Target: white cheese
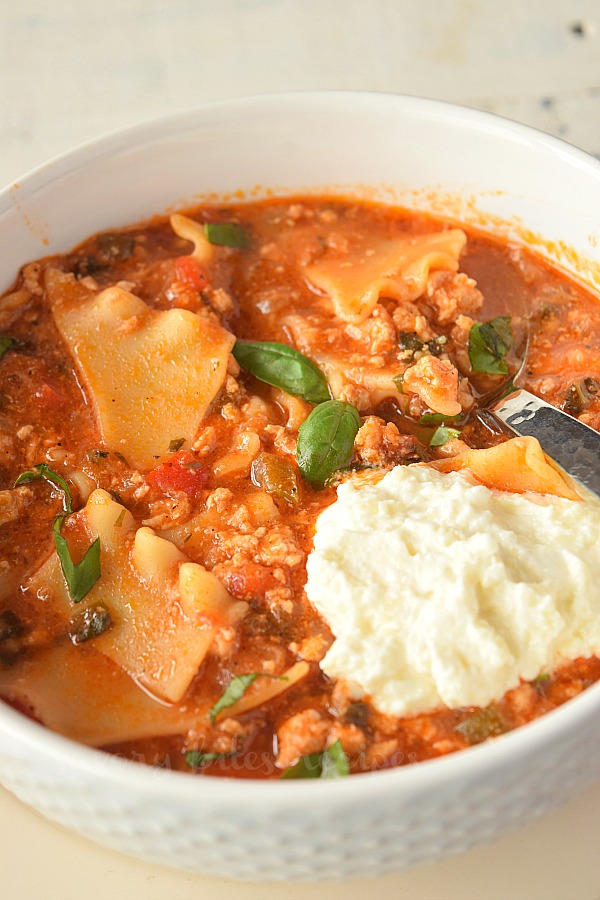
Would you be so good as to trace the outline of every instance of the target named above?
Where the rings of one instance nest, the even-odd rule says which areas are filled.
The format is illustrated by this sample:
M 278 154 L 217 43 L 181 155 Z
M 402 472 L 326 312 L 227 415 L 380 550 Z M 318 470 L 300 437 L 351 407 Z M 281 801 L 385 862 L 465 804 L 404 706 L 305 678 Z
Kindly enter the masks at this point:
M 555 668 L 562 661 L 600 653 L 600 504 L 531 494 L 521 495 L 491 491 L 463 472 L 444 475 L 424 466 L 396 467 L 378 483 L 355 488 L 349 481 L 338 488 L 338 500 L 319 516 L 313 550 L 308 559 L 307 596 L 329 624 L 336 639 L 321 664 L 327 675 L 348 680 L 382 712 L 398 716 L 423 712 L 440 707 L 486 706 L 520 683 Z

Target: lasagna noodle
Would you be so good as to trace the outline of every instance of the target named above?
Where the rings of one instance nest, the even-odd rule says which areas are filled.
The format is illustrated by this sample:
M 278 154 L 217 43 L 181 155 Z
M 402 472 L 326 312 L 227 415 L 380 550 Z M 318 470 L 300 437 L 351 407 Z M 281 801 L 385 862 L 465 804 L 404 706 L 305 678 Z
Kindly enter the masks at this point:
M 330 296 L 338 316 L 348 322 L 359 324 L 369 317 L 381 296 L 403 302 L 415 300 L 425 292 L 430 271 L 442 269 L 454 272 L 458 271 L 458 259 L 466 243 L 466 234 L 458 228 L 434 233 L 380 241 L 363 252 L 358 259 L 326 256 L 306 268 L 306 274 L 312 285 Z
M 230 707 L 224 709 L 217 715 L 216 720 L 241 714 L 264 704 L 296 684 L 308 674 L 309 666 L 306 661 L 299 661 L 279 676 L 269 676 L 261 677 L 254 682 L 239 700 Z
M 45 726 L 71 739 L 90 746 L 98 747 L 125 742 L 182 734 L 208 715 L 210 704 L 204 699 L 187 698 L 176 704 L 159 703 L 146 693 L 112 660 L 96 649 L 97 640 L 75 648 L 71 643 L 57 644 L 25 661 L 16 675 L 11 669 L 0 670 L 0 694 L 18 707 L 26 709 Z
M 195 259 L 202 264 L 207 264 L 213 259 L 214 253 L 214 247 L 208 240 L 205 235 L 203 226 L 199 223 L 186 216 L 179 214 L 175 214 L 170 217 L 170 223 L 173 230 L 177 236 L 194 243 L 194 250 L 190 255 Z
M 181 700 L 211 647 L 218 630 L 236 623 L 247 612 L 248 604 L 232 599 L 216 576 L 189 560 L 173 543 L 158 536 L 149 528 L 136 529 L 133 517 L 105 491 L 97 490 L 92 493 L 80 518 L 85 544 L 100 536 L 102 575 L 84 599 L 74 608 L 63 579 L 56 551 L 30 580 L 28 590 L 52 592 L 65 619 L 80 610 L 102 606 L 109 610 L 114 626 L 94 639 L 95 647 L 115 662 L 132 678 L 153 694 L 171 703 Z
M 97 411 L 102 434 L 107 446 L 122 453 L 133 467 L 147 472 L 169 456 L 169 445 L 174 438 L 192 442 L 202 420 L 224 383 L 228 359 L 236 338 L 220 326 L 187 310 L 156 311 L 132 294 L 116 286 L 95 294 L 69 275 L 50 269 L 46 279 L 47 295 L 56 324 L 81 372 Z
M 488 488 L 520 494 L 530 492 L 552 495 L 572 500 L 582 500 L 579 495 L 566 480 L 553 462 L 546 457 L 538 441 L 531 437 L 516 437 L 491 448 L 483 449 L 470 449 L 454 457 L 429 463 L 430 466 L 441 472 L 449 472 L 467 469 L 482 483 Z

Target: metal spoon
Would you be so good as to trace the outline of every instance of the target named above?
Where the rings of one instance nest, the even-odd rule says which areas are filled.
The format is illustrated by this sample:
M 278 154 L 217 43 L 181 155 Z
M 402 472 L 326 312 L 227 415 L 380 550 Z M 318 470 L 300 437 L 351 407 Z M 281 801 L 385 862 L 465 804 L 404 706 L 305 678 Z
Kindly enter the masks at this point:
M 565 472 L 583 487 L 600 497 L 600 434 L 590 427 L 524 389 L 518 387 L 516 383 L 524 368 L 528 345 L 528 324 L 524 322 L 527 332 L 518 354 L 520 365 L 509 382 L 508 393 L 506 384 L 499 398 L 497 391 L 480 399 L 481 406 L 476 414 L 482 419 L 491 418 L 502 430 L 520 436 L 531 436 L 537 439 L 545 453 L 560 465 Z

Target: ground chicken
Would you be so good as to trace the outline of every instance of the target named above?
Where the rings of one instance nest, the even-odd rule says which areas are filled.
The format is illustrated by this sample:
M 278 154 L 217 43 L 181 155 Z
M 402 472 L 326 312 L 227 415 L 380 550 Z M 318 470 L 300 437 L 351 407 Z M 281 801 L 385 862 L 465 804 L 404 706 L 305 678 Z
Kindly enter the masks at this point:
M 258 552 L 255 557 L 256 561 L 268 566 L 279 566 L 290 568 L 300 565 L 304 560 L 304 553 L 296 541 L 291 526 L 278 525 L 273 528 L 261 539 Z
M 307 709 L 286 720 L 277 730 L 278 746 L 278 752 L 276 763 L 279 768 L 285 769 L 295 764 L 303 756 L 324 750 L 331 726 L 331 720 L 324 717 L 315 709 Z
M 182 491 L 171 491 L 169 495 L 149 504 L 149 508 L 152 514 L 150 517 L 143 520 L 143 524 L 154 529 L 162 530 L 170 528 L 178 524 L 182 524 L 190 518 L 192 509 L 190 500 L 187 494 Z
M 446 325 L 456 321 L 460 314 L 477 315 L 483 306 L 483 297 L 474 280 L 463 273 L 434 272 L 429 278 L 426 297 L 429 303 L 435 311 L 436 319 L 439 324 Z
M 458 370 L 449 362 L 426 354 L 404 372 L 403 387 L 406 392 L 417 394 L 430 409 L 447 416 L 459 415 L 462 409 L 458 399 Z
M 6 490 L 0 491 L 0 525 L 2 525 L 18 520 L 25 510 L 33 495 L 33 491 L 25 486 L 12 490 Z
M 381 418 L 374 416 L 368 416 L 359 430 L 355 440 L 355 457 L 359 462 L 369 466 L 378 467 L 391 466 L 407 460 L 422 458 L 422 448 L 417 438 L 411 435 L 401 434 L 395 424 L 386 422 Z

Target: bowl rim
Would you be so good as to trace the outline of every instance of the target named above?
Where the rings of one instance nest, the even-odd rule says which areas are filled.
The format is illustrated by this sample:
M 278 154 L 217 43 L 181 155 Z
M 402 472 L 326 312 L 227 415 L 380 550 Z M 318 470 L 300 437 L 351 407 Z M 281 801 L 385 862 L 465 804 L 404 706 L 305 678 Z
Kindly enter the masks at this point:
M 119 757 L 75 741 L 49 729 L 0 700 L 0 735 L 13 739 L 41 756 L 50 756 L 58 763 L 121 783 L 126 790 L 138 789 L 147 794 L 196 803 L 199 799 L 228 805 L 269 800 L 270 806 L 287 807 L 291 803 L 312 807 L 325 789 L 329 802 L 388 795 L 400 797 L 440 786 L 451 780 L 483 775 L 514 762 L 515 756 L 541 758 L 545 749 L 552 747 L 553 740 L 573 731 L 600 710 L 600 682 L 542 716 L 494 739 L 447 755 L 389 769 L 359 773 L 360 777 L 332 779 L 323 784 L 319 779 L 281 780 L 214 777 L 190 778 L 187 772 L 158 769 Z M 319 108 L 342 102 L 358 104 L 374 112 L 379 105 L 424 118 L 451 121 L 456 127 L 482 129 L 504 140 L 518 140 L 549 153 L 600 180 L 600 160 L 561 139 L 534 128 L 494 114 L 445 101 L 387 92 L 344 90 L 296 91 L 263 93 L 205 103 L 184 110 L 147 119 L 111 131 L 58 154 L 12 181 L 0 193 L 0 217 L 14 208 L 12 193 L 18 186 L 20 203 L 57 179 L 121 151 L 195 129 L 207 115 L 235 115 L 240 108 L 289 106 Z M 11 757 L 0 745 L 0 756 Z
M 50 182 L 121 150 L 160 139 L 166 134 L 184 133 L 198 127 L 199 119 L 214 114 L 228 114 L 235 116 L 236 110 L 245 107 L 279 105 L 307 105 L 329 109 L 334 103 L 349 102 L 367 105 L 371 108 L 376 104 L 388 105 L 425 118 L 450 120 L 464 127 L 485 126 L 486 130 L 506 139 L 530 143 L 562 157 L 579 168 L 589 170 L 589 174 L 600 177 L 600 159 L 560 138 L 533 127 L 496 114 L 447 101 L 398 93 L 370 90 L 331 90 L 327 89 L 261 93 L 207 102 L 171 113 L 142 119 L 127 126 L 110 130 L 56 154 L 0 188 L 0 216 L 13 207 L 12 196 L 16 187 L 32 196 Z

